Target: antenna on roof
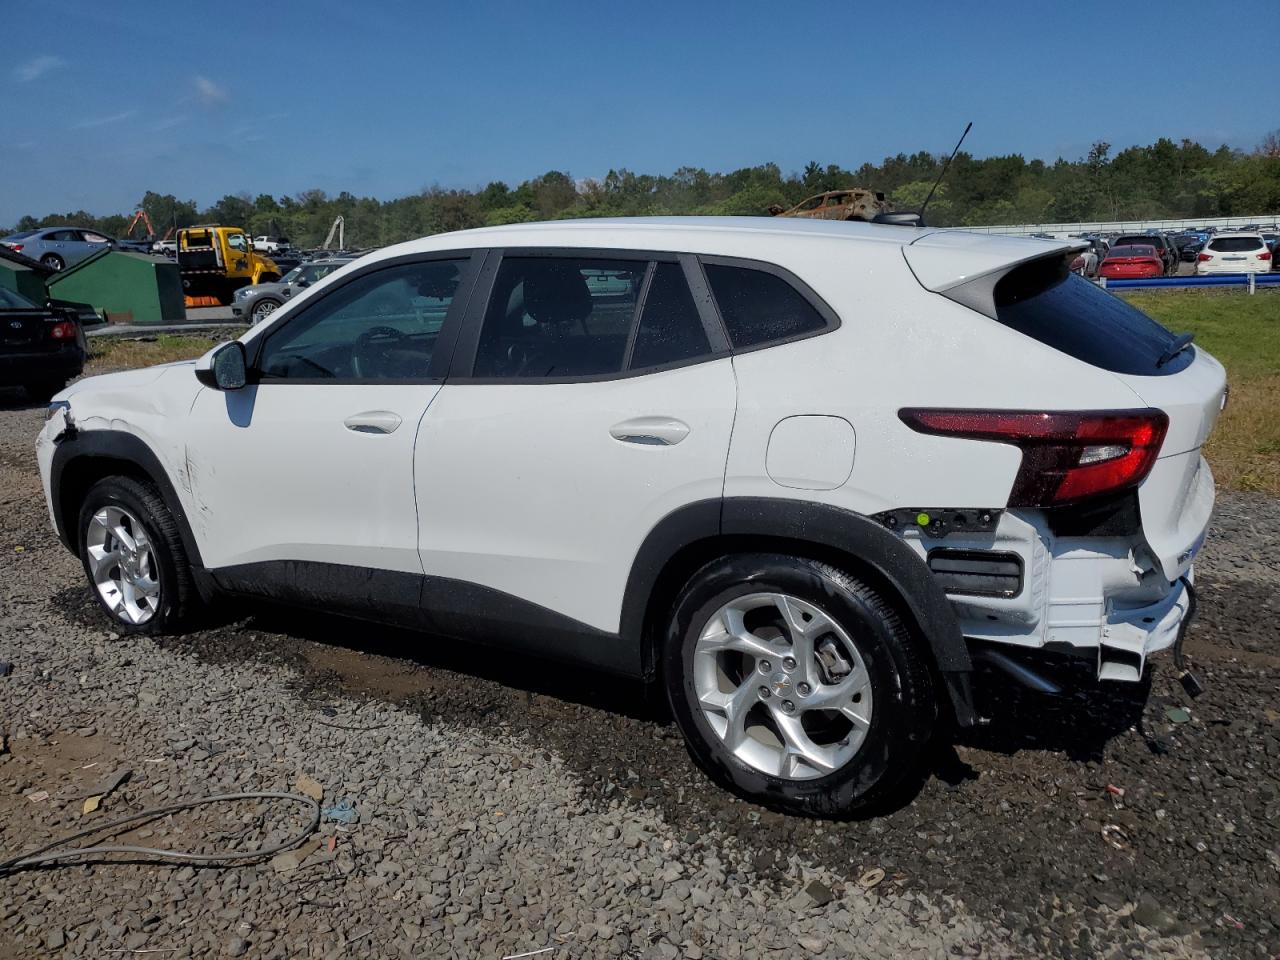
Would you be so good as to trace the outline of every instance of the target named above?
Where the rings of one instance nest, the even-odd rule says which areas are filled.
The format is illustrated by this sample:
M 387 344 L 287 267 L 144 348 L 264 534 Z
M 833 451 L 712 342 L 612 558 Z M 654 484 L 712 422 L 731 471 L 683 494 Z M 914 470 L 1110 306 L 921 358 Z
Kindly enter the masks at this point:
M 938 187 L 941 183 L 955 157 L 973 125 L 971 120 L 966 126 L 962 135 L 944 165 L 938 177 L 918 212 L 922 226 L 924 213 Z

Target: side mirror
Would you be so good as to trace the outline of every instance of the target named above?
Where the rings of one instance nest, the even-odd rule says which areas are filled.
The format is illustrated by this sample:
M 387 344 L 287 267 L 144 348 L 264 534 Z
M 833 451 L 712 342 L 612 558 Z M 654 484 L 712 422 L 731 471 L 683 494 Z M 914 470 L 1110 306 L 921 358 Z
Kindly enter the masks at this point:
M 244 345 L 238 341 L 232 341 L 220 345 L 204 355 L 196 363 L 195 371 L 197 379 L 203 384 L 212 388 L 224 391 L 235 390 L 245 387 L 247 380 L 247 366 Z
M 293 280 L 293 285 L 300 288 L 305 287 L 309 285 L 309 281 L 306 279 L 301 277 L 294 281 Z

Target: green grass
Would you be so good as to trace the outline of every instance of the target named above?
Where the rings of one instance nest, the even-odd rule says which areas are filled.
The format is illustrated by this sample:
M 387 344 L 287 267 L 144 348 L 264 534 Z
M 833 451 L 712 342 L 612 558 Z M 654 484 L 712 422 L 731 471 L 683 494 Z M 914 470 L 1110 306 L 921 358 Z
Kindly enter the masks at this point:
M 161 333 L 154 337 L 126 338 L 110 336 L 90 338 L 90 355 L 86 370 L 87 375 L 148 366 L 200 357 L 217 343 L 232 338 L 228 335 L 182 335 Z
M 1193 331 L 1196 343 L 1218 358 L 1226 367 L 1231 390 L 1230 401 L 1206 447 L 1206 455 L 1212 465 L 1219 485 L 1229 489 L 1254 490 L 1280 495 L 1280 291 L 1267 290 L 1251 295 L 1239 290 L 1168 290 L 1127 293 L 1124 298 L 1175 332 Z

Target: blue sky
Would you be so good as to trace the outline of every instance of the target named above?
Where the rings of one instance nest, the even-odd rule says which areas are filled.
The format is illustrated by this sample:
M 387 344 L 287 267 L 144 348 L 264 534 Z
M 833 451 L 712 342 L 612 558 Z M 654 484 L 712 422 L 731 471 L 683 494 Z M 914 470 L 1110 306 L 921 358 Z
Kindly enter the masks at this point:
M 613 167 L 664 173 L 686 164 L 723 171 L 773 160 L 790 172 L 812 159 L 851 167 L 902 151 L 948 151 L 968 119 L 975 125 L 965 148 L 978 156 L 1019 152 L 1030 158 L 1080 157 L 1096 139 L 1122 146 L 1166 136 L 1248 148 L 1280 123 L 1276 82 L 1280 35 L 1272 18 L 1228 24 L 1204 0 L 1151 3 L 1020 0 L 814 3 L 572 2 L 449 3 L 324 0 L 208 4 L 83 0 L 44 4 L 0 0 L 5 54 L 0 82 L 0 155 L 9 174 L 0 181 L 0 225 L 53 211 L 128 212 L 147 188 L 206 203 L 235 192 L 285 194 L 313 188 L 390 198 L 431 185 L 478 187 L 495 178 L 514 184 L 552 168 L 597 178 Z M 1251 70 L 1266 92 L 1251 98 L 1199 79 L 1219 57 Z

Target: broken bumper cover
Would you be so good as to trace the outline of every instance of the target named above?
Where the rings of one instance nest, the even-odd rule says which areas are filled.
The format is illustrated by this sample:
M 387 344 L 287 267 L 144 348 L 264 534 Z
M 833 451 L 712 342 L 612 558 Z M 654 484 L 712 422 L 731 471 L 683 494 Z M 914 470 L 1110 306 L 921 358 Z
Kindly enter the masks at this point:
M 1195 609 L 1194 596 L 1187 583 L 1179 580 L 1162 600 L 1144 607 L 1112 609 L 1102 629 L 1098 650 L 1098 679 L 1136 682 L 1141 679 L 1148 655 L 1173 648 L 1178 643 Z

